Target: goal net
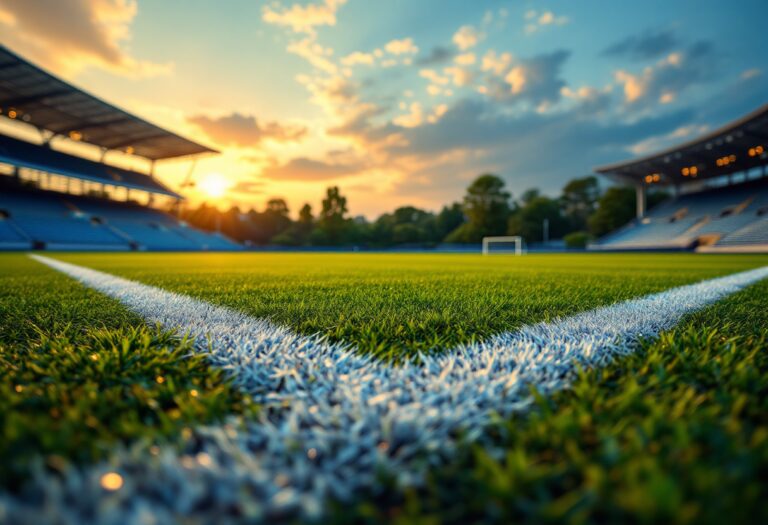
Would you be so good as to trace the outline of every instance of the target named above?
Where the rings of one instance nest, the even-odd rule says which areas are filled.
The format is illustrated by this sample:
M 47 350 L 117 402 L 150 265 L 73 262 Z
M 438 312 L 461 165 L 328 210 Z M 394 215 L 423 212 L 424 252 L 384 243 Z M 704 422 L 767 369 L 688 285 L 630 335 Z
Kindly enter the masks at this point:
M 493 237 L 484 237 L 482 243 L 482 251 L 483 255 L 500 254 L 505 254 L 524 255 L 524 242 L 521 236 L 495 236 Z

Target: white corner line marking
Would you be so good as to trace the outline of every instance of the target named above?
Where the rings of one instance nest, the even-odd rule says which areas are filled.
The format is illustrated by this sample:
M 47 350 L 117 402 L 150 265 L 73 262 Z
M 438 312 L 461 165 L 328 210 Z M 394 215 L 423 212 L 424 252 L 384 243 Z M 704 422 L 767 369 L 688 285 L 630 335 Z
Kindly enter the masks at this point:
M 345 501 L 375 486 L 379 469 L 385 469 L 403 485 L 419 484 L 427 467 L 441 463 L 454 452 L 459 432 L 465 439 L 478 440 L 495 415 L 505 417 L 530 407 L 530 386 L 545 394 L 568 387 L 578 367 L 598 367 L 634 350 L 640 341 L 672 327 L 683 317 L 768 276 L 768 266 L 680 287 L 546 323 L 540 323 L 424 358 L 417 364 L 389 365 L 317 336 L 301 336 L 286 328 L 227 308 L 51 258 L 31 254 L 33 258 L 117 300 L 149 321 L 189 334 L 213 365 L 225 370 L 238 386 L 265 406 L 261 418 L 236 433 L 221 426 L 198 429 L 199 449 L 207 459 L 203 462 L 189 461 L 169 450 L 154 458 L 132 452 L 116 452 L 109 465 L 131 475 L 131 490 L 123 492 L 122 506 L 136 510 L 149 508 L 179 516 L 194 509 L 198 518 L 202 500 L 210 517 L 225 516 L 232 504 L 232 494 L 246 493 L 258 503 L 253 517 L 296 515 L 318 516 L 329 496 Z M 108 509 L 99 506 L 98 474 L 106 468 L 103 464 L 68 474 L 63 482 L 38 479 L 39 489 L 47 496 L 46 508 L 58 508 L 63 512 L 89 512 L 106 522 Z M 74 510 L 66 508 L 72 497 L 83 505 Z M 26 508 L 21 501 L 6 502 L 12 508 Z M 157 493 L 174 493 L 158 500 Z

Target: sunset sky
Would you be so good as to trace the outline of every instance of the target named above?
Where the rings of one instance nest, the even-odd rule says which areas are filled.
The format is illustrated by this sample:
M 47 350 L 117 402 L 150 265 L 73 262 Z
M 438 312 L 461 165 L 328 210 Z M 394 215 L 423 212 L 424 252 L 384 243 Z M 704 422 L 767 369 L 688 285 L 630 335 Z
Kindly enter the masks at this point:
M 96 95 L 178 133 L 221 150 L 222 154 L 199 159 L 193 176 L 199 181 L 219 177 L 227 183 L 217 204 L 261 208 L 268 197 L 284 196 L 294 214 L 305 201 L 316 207 L 326 186 L 338 184 L 349 199 L 351 212 L 372 218 L 399 205 L 410 204 L 433 210 L 461 197 L 469 181 L 480 172 L 501 174 L 515 196 L 534 185 L 554 195 L 568 179 L 589 174 L 593 166 L 648 152 L 694 136 L 768 103 L 767 6 L 764 0 L 617 1 L 593 0 L 327 0 L 267 2 L 252 0 L 0 0 L 0 41 L 14 51 Z M 175 189 L 190 168 L 190 160 L 161 162 L 158 176 Z M 200 186 L 186 193 L 194 201 L 213 200 Z

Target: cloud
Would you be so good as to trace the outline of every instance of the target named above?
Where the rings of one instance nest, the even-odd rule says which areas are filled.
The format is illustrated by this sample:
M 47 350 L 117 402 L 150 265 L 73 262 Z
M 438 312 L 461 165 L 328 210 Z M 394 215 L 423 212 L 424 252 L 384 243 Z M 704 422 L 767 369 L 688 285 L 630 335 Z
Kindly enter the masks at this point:
M 762 75 L 762 71 L 758 68 L 752 68 L 750 69 L 746 70 L 740 75 L 740 79 L 747 80 L 758 77 Z
M 590 86 L 583 86 L 577 89 L 572 89 L 566 86 L 561 89 L 561 93 L 565 98 L 573 100 L 580 104 L 585 108 L 590 107 L 592 112 L 596 115 L 609 106 L 611 102 L 611 96 L 613 92 L 613 85 L 607 85 L 603 89 Z
M 679 127 L 668 133 L 651 136 L 631 145 L 627 148 L 633 155 L 645 155 L 663 149 L 704 134 L 709 130 L 709 125 L 702 125 L 691 124 Z
M 604 56 L 626 58 L 634 60 L 650 60 L 658 58 L 665 54 L 669 53 L 679 45 L 677 37 L 671 30 L 664 29 L 662 30 L 647 30 L 641 34 L 631 35 L 613 44 L 605 49 L 602 53 Z
M 287 50 L 292 53 L 303 58 L 317 69 L 332 75 L 337 73 L 339 67 L 332 61 L 333 50 L 323 46 L 315 41 L 312 36 L 296 41 L 292 42 L 288 45 Z
M 433 69 L 422 69 L 419 73 L 420 76 L 428 80 L 433 84 L 438 85 L 446 85 L 451 81 L 446 77 L 441 75 Z
M 393 119 L 394 124 L 407 128 L 420 126 L 424 122 L 425 118 L 424 112 L 422 106 L 419 102 L 412 102 L 408 108 L 409 112 L 403 115 L 401 115 Z
M 0 27 L 5 26 L 3 30 L 5 43 L 23 45 L 29 49 L 30 58 L 62 74 L 74 74 L 88 67 L 98 67 L 123 76 L 138 77 L 168 74 L 172 71 L 172 65 L 140 60 L 132 56 L 123 48 L 123 44 L 131 38 L 131 24 L 137 13 L 138 7 L 135 0 L 73 0 L 65 2 L 57 0 L 0 0 Z
M 340 7 L 344 5 L 347 0 L 326 0 L 320 3 L 303 5 L 298 3 L 284 9 L 279 9 L 271 5 L 264 6 L 262 13 L 262 19 L 269 24 L 290 28 L 293 32 L 314 35 L 318 26 L 334 26 L 337 20 L 336 13 Z
M 402 179 L 397 191 L 404 196 L 416 191 L 421 195 L 438 194 L 459 195 L 471 178 L 485 171 L 497 172 L 509 182 L 511 191 L 518 193 L 529 187 L 538 187 L 547 192 L 558 192 L 563 182 L 563 173 L 588 173 L 593 166 L 619 160 L 628 156 L 631 145 L 654 136 L 673 132 L 693 119 L 692 112 L 685 110 L 625 122 L 617 118 L 596 119 L 588 105 L 577 104 L 569 110 L 546 114 L 531 112 L 520 114 L 502 114 L 491 100 L 464 99 L 457 102 L 433 125 L 402 130 L 404 146 L 391 147 L 391 154 L 406 158 L 437 159 L 430 164 Z
M 453 42 L 462 52 L 475 46 L 484 38 L 484 34 L 480 32 L 474 27 L 469 25 L 466 25 L 459 28 L 459 29 L 453 36 Z
M 474 52 L 468 52 L 458 55 L 454 58 L 454 62 L 459 65 L 466 66 L 473 65 L 476 61 L 476 56 Z
M 456 54 L 456 52 L 448 47 L 436 46 L 431 49 L 430 53 L 417 59 L 415 63 L 419 66 L 435 66 L 452 60 Z
M 556 16 L 553 12 L 548 10 L 540 13 L 535 10 L 529 10 L 525 13 L 524 17 L 527 22 L 524 28 L 525 34 L 532 34 L 547 26 L 561 26 L 566 24 L 569 22 L 569 18 L 565 16 Z
M 502 83 L 496 78 L 490 81 L 491 89 L 490 93 L 495 99 L 513 101 L 527 101 L 536 106 L 553 104 L 558 102 L 561 97 L 562 88 L 566 86 L 566 82 L 561 78 L 562 67 L 571 54 L 566 50 L 558 50 L 553 52 L 534 56 L 533 57 L 512 62 L 511 68 L 504 74 Z
M 481 66 L 481 71 L 491 72 L 497 76 L 501 75 L 508 70 L 512 62 L 513 58 L 512 54 L 508 52 L 498 53 L 491 49 L 486 52 L 482 59 Z
M 406 38 L 392 40 L 385 45 L 384 48 L 387 52 L 394 55 L 411 54 L 417 53 L 419 48 L 415 45 L 412 38 Z
M 188 122 L 200 128 L 210 139 L 223 146 L 255 147 L 265 140 L 269 140 L 277 142 L 298 142 L 305 137 L 307 130 L 304 126 L 290 125 L 285 125 L 275 122 L 271 122 L 261 125 L 254 116 L 234 112 L 229 115 L 214 118 L 204 115 L 196 115 L 187 118 Z
M 260 195 L 264 193 L 265 184 L 263 181 L 255 180 L 256 181 L 250 180 L 246 181 L 242 181 L 238 182 L 235 186 L 230 189 L 229 192 L 234 193 L 246 194 L 251 195 Z
M 469 69 L 455 66 L 451 67 L 444 68 L 444 73 L 451 76 L 453 84 L 456 86 L 461 87 L 469 85 L 472 81 L 474 77 L 473 73 Z
M 349 164 L 341 163 L 335 163 L 303 157 L 298 157 L 291 160 L 284 164 L 275 166 L 269 166 L 262 171 L 262 177 L 274 180 L 297 181 L 325 181 L 354 175 L 365 169 L 363 164 L 354 162 Z
M 425 111 L 421 103 L 417 102 L 412 102 L 411 104 L 401 103 L 400 108 L 408 111 L 408 113 L 399 116 L 393 119 L 393 124 L 405 128 L 411 128 L 420 126 L 426 123 L 434 124 L 447 112 L 448 108 L 447 104 L 439 104 L 430 112 Z
M 316 152 L 278 161 L 263 160 L 258 167 L 264 180 L 319 182 L 342 178 L 351 185 L 362 179 L 375 181 L 375 187 L 388 195 L 406 195 L 425 204 L 459 196 L 474 175 L 487 170 L 500 172 L 519 190 L 538 185 L 545 191 L 558 191 L 565 173 L 586 172 L 594 165 L 624 158 L 645 141 L 646 146 L 661 137 L 672 137 L 691 122 L 692 112 L 667 104 L 676 100 L 687 85 L 682 74 L 701 79 L 699 71 L 711 55 L 705 43 L 663 53 L 663 59 L 651 65 L 648 73 L 632 63 L 608 85 L 568 85 L 563 74 L 571 53 L 564 49 L 523 57 L 479 44 L 489 26 L 464 26 L 452 36 L 452 43 L 417 52 L 412 38 L 380 41 L 378 48 L 358 51 L 335 58 L 333 50 L 320 43 L 314 31 L 300 32 L 290 50 L 306 59 L 313 69 L 296 77 L 309 91 L 313 102 L 325 110 L 324 134 L 319 135 L 327 149 L 344 147 L 353 153 L 341 156 Z M 420 88 L 393 81 L 387 71 L 351 67 L 365 65 L 405 64 L 405 59 L 413 60 L 423 83 Z M 544 28 L 568 23 L 567 18 L 545 10 L 533 12 L 525 22 Z M 388 201 L 375 198 L 366 203 L 378 211 Z M 654 102 L 654 111 L 633 111 L 647 103 Z M 622 53 L 638 54 L 639 45 L 628 46 Z M 633 102 L 627 102 L 627 92 L 632 93 Z
M 346 116 L 355 113 L 361 102 L 359 98 L 360 83 L 342 76 L 314 76 L 300 75 L 298 79 L 300 83 L 306 87 L 311 94 L 311 101 L 320 107 L 331 117 Z
M 645 67 L 640 73 L 633 73 L 623 70 L 616 71 L 614 76 L 617 83 L 622 86 L 625 102 L 628 106 L 645 107 L 658 103 L 667 104 L 675 100 L 680 93 L 697 84 L 711 81 L 718 77 L 714 73 L 716 66 L 713 46 L 708 41 L 700 41 L 681 51 L 670 53 L 654 65 Z
M 329 136 L 349 139 L 369 156 L 377 156 L 384 150 L 393 145 L 401 143 L 400 132 L 403 128 L 392 123 L 374 124 L 375 120 L 386 112 L 388 108 L 369 103 L 361 103 L 350 112 L 341 123 L 325 130 Z
M 371 53 L 367 53 L 356 51 L 346 56 L 341 60 L 343 65 L 348 66 L 352 66 L 360 64 L 367 65 L 373 65 L 375 61 L 375 56 Z

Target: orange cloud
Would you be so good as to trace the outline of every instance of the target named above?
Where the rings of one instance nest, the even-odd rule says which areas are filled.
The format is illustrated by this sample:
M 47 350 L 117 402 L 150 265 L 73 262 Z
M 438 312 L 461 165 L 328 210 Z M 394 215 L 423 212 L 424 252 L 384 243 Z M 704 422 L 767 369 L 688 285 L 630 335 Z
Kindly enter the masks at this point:
M 135 0 L 73 0 L 65 2 L 58 0 L 0 0 L 0 25 L 8 28 L 5 32 L 9 44 L 23 44 L 29 51 L 30 58 L 61 74 L 74 74 L 87 67 L 99 67 L 124 76 L 149 76 L 171 73 L 172 64 L 162 64 L 136 59 L 122 48 L 121 44 L 130 39 L 130 26 L 137 13 L 137 4 Z
M 229 115 L 218 117 L 211 117 L 204 115 L 196 115 L 187 118 L 188 122 L 200 128 L 210 139 L 223 146 L 232 145 L 242 147 L 255 147 L 265 140 L 270 140 L 276 142 L 298 142 L 304 138 L 307 132 L 305 127 L 297 125 L 284 125 L 277 122 L 271 122 L 261 125 L 254 116 L 234 112 Z
M 362 163 L 357 162 L 345 163 L 328 162 L 320 160 L 303 157 L 297 157 L 282 165 L 266 167 L 262 172 L 262 177 L 275 180 L 296 181 L 324 181 L 356 175 L 366 168 Z

